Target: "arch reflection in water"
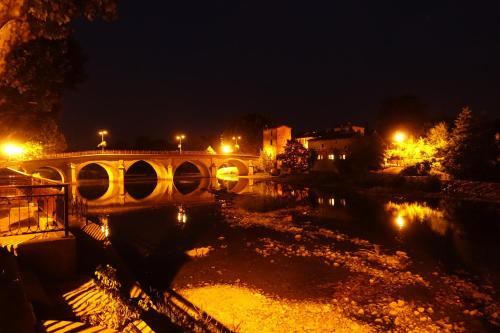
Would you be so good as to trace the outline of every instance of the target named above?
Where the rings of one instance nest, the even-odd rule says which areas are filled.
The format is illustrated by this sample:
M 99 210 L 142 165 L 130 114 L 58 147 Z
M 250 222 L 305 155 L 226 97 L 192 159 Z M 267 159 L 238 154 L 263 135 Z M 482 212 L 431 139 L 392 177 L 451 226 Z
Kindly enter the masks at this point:
M 129 167 L 125 174 L 124 180 L 125 184 L 125 190 L 133 199 L 140 200 L 146 198 L 151 195 L 158 185 L 158 176 L 155 170 L 152 165 L 142 160 L 136 162 Z
M 395 203 L 395 202 L 390 201 L 385 204 L 384 209 L 392 214 L 392 222 L 399 230 L 403 230 L 409 227 L 413 222 L 425 223 L 435 232 L 443 236 L 450 227 L 450 223 L 446 220 L 444 211 L 441 209 L 429 207 L 426 203 L 414 202 Z
M 197 166 L 190 162 L 185 162 L 176 168 L 173 178 L 174 186 L 175 188 L 180 194 L 187 195 L 195 191 L 200 187 L 202 174 Z
M 94 200 L 99 198 L 103 196 L 108 192 L 110 185 L 108 174 L 104 167 L 94 163 L 92 163 L 83 167 L 80 171 L 78 175 L 78 184 L 77 188 L 79 193 L 82 198 L 89 200 Z
M 177 179 L 177 182 L 171 179 L 159 180 L 155 189 L 150 195 L 143 199 L 139 200 L 135 199 L 126 192 L 120 194 L 120 185 L 115 182 L 109 184 L 109 188 L 107 194 L 96 199 L 87 200 L 89 212 L 95 215 L 123 212 L 140 209 L 157 207 L 165 204 L 186 205 L 207 203 L 211 203 L 215 202 L 215 197 L 213 192 L 209 191 L 210 187 L 215 186 L 210 178 L 202 178 L 200 179 Z M 232 191 L 239 190 L 234 193 L 243 193 L 252 191 L 252 183 L 247 179 L 241 179 L 232 187 Z M 83 197 L 76 191 L 71 191 L 74 198 L 79 199 Z M 97 185 L 89 185 L 85 187 L 91 188 Z M 75 185 L 80 188 L 80 184 Z M 179 189 L 183 190 L 182 193 Z

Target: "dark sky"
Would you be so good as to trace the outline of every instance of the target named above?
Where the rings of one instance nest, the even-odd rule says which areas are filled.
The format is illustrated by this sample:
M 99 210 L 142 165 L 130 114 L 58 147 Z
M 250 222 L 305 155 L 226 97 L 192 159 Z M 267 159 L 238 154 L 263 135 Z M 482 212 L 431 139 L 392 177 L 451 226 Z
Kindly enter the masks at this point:
M 228 122 L 242 114 L 255 112 L 270 116 L 297 129 L 325 128 L 340 122 L 349 121 L 368 125 L 372 124 L 379 104 L 385 98 L 409 93 L 421 97 L 432 113 L 453 115 L 466 103 L 475 111 L 483 111 L 495 116 L 500 106 L 500 1 L 467 1 L 465 5 L 458 1 L 361 1 L 353 0 L 333 1 L 209 1 L 125 1 L 119 1 L 119 16 L 116 22 L 77 23 L 75 33 L 89 59 L 86 68 L 88 79 L 77 91 L 67 96 L 63 118 L 63 129 L 72 148 L 91 148 L 95 145 L 97 128 L 108 128 L 112 134 L 109 141 L 124 140 L 132 141 L 139 135 L 170 139 L 179 129 L 190 135 L 208 134 L 218 131 Z

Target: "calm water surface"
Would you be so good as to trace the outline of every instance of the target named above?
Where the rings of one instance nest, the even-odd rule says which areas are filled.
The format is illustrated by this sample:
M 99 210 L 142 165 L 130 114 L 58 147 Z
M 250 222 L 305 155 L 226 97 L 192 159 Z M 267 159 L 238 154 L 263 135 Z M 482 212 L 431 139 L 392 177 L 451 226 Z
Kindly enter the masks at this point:
M 240 228 L 232 226 L 224 217 L 225 207 L 232 207 L 246 197 L 253 198 L 265 196 L 276 202 L 278 207 L 304 206 L 312 214 L 292 217 L 291 224 L 299 226 L 305 223 L 369 241 L 383 251 L 405 251 L 412 260 L 411 270 L 423 275 L 439 270 L 448 274 L 460 274 L 480 285 L 500 286 L 500 245 L 500 210 L 498 205 L 483 203 L 440 199 L 432 200 L 407 200 L 398 197 L 386 198 L 348 193 L 327 192 L 312 188 L 299 187 L 264 181 L 260 182 L 242 178 L 215 182 L 205 179 L 181 178 L 165 183 L 128 181 L 125 193 L 120 194 L 110 183 L 81 185 L 73 191 L 74 195 L 89 199 L 89 210 L 92 220 L 109 225 L 110 238 L 142 283 L 156 287 L 180 289 L 192 286 L 221 283 L 230 284 L 236 281 L 272 294 L 292 299 L 327 298 L 328 294 L 321 286 L 342 278 L 342 274 L 332 275 L 332 270 L 318 261 L 297 258 L 277 257 L 271 260 L 256 253 L 255 248 L 267 236 L 285 244 L 294 244 L 294 237 L 263 227 Z M 188 250 L 211 246 L 212 254 L 202 260 L 194 260 L 185 254 Z
M 222 218 L 221 205 L 228 204 L 237 197 L 245 196 L 264 195 L 313 208 L 317 213 L 314 218 L 308 218 L 312 223 L 370 241 L 385 248 L 406 251 L 424 268 L 438 265 L 448 270 L 463 270 L 498 285 L 500 273 L 499 244 L 500 230 L 499 207 L 492 204 L 451 200 L 416 200 L 406 201 L 401 198 L 386 199 L 349 193 L 335 193 L 320 191 L 313 188 L 302 188 L 270 182 L 253 182 L 246 179 L 235 181 L 218 180 L 216 193 L 207 190 L 210 185 L 199 179 L 181 179 L 165 185 L 167 189 L 162 195 L 148 199 L 148 195 L 155 190 L 156 182 L 140 182 L 127 184 L 127 194 L 125 199 L 100 197 L 107 191 L 107 184 L 79 185 L 76 195 L 89 199 L 89 210 L 93 220 L 109 222 L 111 238 L 140 269 L 153 275 L 158 274 L 156 264 L 164 261 L 159 270 L 173 277 L 187 259 L 183 252 L 197 246 L 204 246 L 222 235 L 229 242 L 242 240 L 237 237 L 251 238 L 263 236 L 260 232 L 252 230 L 238 231 L 228 226 Z

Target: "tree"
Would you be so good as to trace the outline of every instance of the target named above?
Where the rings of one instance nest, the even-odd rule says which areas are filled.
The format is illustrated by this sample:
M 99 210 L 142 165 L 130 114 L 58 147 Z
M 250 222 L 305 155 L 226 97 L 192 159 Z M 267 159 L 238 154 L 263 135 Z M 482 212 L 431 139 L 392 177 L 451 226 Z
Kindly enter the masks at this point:
M 494 177 L 495 173 L 494 169 L 495 165 L 496 152 L 494 138 L 494 133 L 486 120 L 475 117 L 469 107 L 464 107 L 455 121 L 453 130 L 451 132 L 449 144 L 446 150 L 446 157 L 443 161 L 443 165 L 446 171 L 455 177 L 463 179 L 485 179 Z
M 277 156 L 277 160 L 281 162 L 282 167 L 289 170 L 293 173 L 298 173 L 303 172 L 308 170 L 309 164 L 309 158 L 310 154 L 308 150 L 302 144 L 297 141 L 293 140 L 288 140 L 283 153 Z
M 429 130 L 425 139 L 426 144 L 431 148 L 431 153 L 430 151 L 431 158 L 430 162 L 433 168 L 440 170 L 442 169 L 442 162 L 445 156 L 447 148 L 449 144 L 449 133 L 448 128 L 445 122 L 440 122 Z
M 116 11 L 116 0 L 3 0 L 0 6 L 0 132 L 8 134 L 8 138 L 23 141 L 32 141 L 42 143 L 45 151 L 56 151 L 64 149 L 66 144 L 57 124 L 57 120 L 60 109 L 60 101 L 64 92 L 69 89 L 74 89 L 83 79 L 83 66 L 84 58 L 78 45 L 71 37 L 71 23 L 73 19 L 84 18 L 91 20 L 97 18 L 112 19 Z

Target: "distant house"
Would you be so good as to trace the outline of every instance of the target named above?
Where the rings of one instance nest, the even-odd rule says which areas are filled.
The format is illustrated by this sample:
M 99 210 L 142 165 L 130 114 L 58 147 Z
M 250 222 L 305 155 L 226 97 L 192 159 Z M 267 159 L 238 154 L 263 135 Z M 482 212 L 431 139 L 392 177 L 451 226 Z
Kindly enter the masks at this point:
M 300 143 L 307 149 L 309 148 L 309 140 L 311 140 L 319 137 L 319 135 L 317 131 L 311 131 L 309 132 L 305 132 L 298 135 L 294 138 L 294 139 Z
M 313 166 L 313 170 L 318 171 L 333 171 L 335 168 L 334 160 L 345 160 L 349 158 L 349 150 L 351 145 L 366 133 L 364 127 L 349 125 L 340 126 L 323 132 L 314 137 L 307 140 L 307 148 L 316 152 L 317 160 Z
M 288 140 L 291 140 L 291 127 L 283 125 L 277 127 L 264 129 L 263 132 L 263 151 L 267 154 L 273 159 L 278 155 L 284 152 L 284 149 Z

